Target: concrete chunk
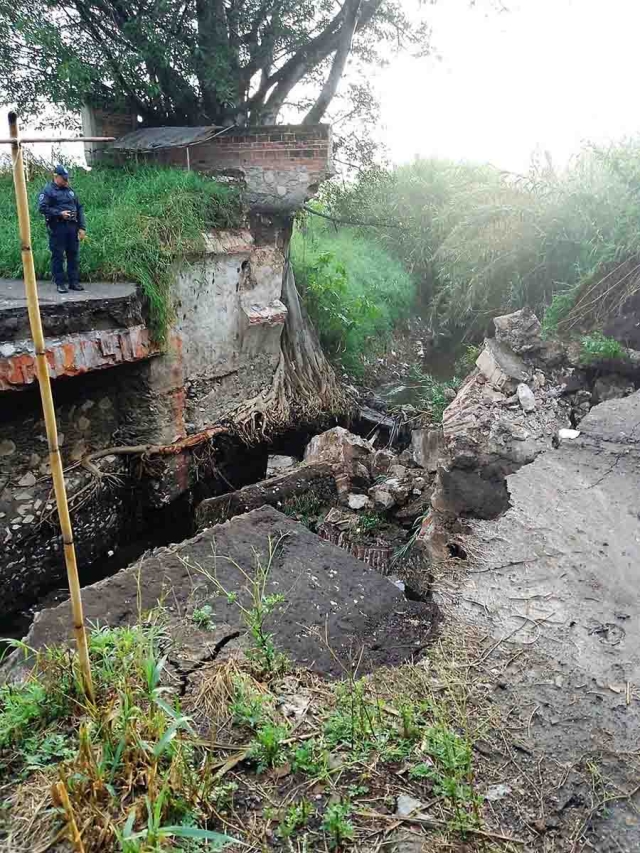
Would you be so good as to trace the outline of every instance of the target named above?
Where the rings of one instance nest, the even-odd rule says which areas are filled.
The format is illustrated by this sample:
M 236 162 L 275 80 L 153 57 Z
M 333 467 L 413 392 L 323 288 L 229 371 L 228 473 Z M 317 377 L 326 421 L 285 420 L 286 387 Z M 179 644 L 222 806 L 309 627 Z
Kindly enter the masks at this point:
M 426 643 L 431 630 L 434 605 L 406 600 L 401 591 L 388 579 L 339 548 L 319 538 L 302 525 L 270 507 L 262 507 L 203 532 L 177 545 L 156 550 L 152 555 L 107 579 L 82 590 L 87 622 L 113 626 L 137 623 L 139 610 L 148 611 L 162 601 L 174 603 L 178 613 L 186 613 L 196 587 L 199 601 L 211 607 L 213 623 L 244 634 L 247 629 L 237 604 L 222 595 L 202 570 L 213 572 L 225 590 L 236 593 L 239 604 L 251 607 L 251 592 L 245 574 L 253 575 L 258 560 L 267 565 L 269 541 L 281 543 L 271 557 L 271 569 L 264 593 L 281 593 L 286 601 L 268 617 L 266 629 L 273 634 L 276 647 L 297 663 L 319 672 L 341 675 L 340 667 L 316 635 L 327 633 L 334 655 L 345 661 L 354 648 L 364 647 L 360 671 L 365 672 L 381 665 L 396 665 L 408 659 Z M 29 645 L 34 648 L 71 640 L 71 617 L 70 602 L 39 612 L 29 635 Z M 22 666 L 22 658 L 16 658 L 13 665 Z
M 483 350 L 476 361 L 476 365 L 487 381 L 499 391 L 514 391 L 518 383 L 529 381 L 530 377 L 525 364 L 518 356 L 494 339 L 486 339 Z

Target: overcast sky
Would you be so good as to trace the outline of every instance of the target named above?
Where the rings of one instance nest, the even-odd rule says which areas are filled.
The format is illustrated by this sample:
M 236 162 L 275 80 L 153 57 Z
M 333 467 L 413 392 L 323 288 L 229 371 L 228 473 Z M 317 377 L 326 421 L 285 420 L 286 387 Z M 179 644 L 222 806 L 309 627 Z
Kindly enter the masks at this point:
M 533 149 L 549 150 L 556 164 L 561 165 L 586 141 L 602 142 L 640 133 L 640 3 L 636 0 L 504 0 L 507 12 L 490 11 L 487 0 L 470 9 L 469 0 L 439 0 L 429 13 L 433 24 L 433 44 L 438 56 L 419 60 L 401 56 L 377 76 L 376 85 L 382 103 L 383 137 L 395 162 L 411 160 L 416 154 L 488 161 L 502 168 L 519 171 L 526 168 Z

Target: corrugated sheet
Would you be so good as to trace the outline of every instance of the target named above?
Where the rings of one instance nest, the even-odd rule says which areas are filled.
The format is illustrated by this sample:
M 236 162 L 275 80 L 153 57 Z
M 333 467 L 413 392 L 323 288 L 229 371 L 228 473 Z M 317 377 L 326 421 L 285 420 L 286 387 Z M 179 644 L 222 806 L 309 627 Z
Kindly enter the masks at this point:
M 220 132 L 222 128 L 215 126 L 199 127 L 169 127 L 147 128 L 134 131 L 116 140 L 113 144 L 113 148 L 122 150 L 151 151 L 166 148 L 182 147 L 205 142 Z

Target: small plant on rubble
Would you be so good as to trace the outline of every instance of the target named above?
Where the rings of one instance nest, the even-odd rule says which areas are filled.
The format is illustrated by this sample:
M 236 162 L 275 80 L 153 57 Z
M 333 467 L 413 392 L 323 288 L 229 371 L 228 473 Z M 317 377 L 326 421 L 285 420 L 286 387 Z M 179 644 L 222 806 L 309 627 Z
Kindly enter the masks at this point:
M 215 625 L 213 619 L 213 608 L 209 605 L 204 605 L 201 607 L 195 608 L 192 613 L 192 622 L 199 628 L 206 631 L 211 631 L 215 629 Z
M 285 599 L 281 593 L 267 593 L 267 586 L 275 557 L 284 540 L 290 534 L 281 534 L 278 538 L 268 537 L 268 551 L 266 564 L 257 553 L 255 572 L 252 577 L 235 561 L 230 558 L 226 558 L 242 575 L 246 583 L 243 589 L 249 600 L 249 604 L 244 605 L 239 593 L 225 589 L 216 576 L 205 569 L 200 570 L 219 592 L 226 597 L 228 603 L 237 606 L 254 641 L 254 648 L 249 652 L 248 656 L 260 671 L 273 675 L 287 668 L 287 658 L 276 649 L 272 635 L 266 628 L 266 619 Z

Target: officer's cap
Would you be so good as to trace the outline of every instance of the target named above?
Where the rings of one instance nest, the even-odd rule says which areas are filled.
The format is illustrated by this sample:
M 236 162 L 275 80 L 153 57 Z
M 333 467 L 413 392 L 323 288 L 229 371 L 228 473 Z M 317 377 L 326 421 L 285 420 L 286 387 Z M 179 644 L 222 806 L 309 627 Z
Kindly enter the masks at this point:
M 54 174 L 58 175 L 66 179 L 70 178 L 69 177 L 69 172 L 62 164 L 57 164 L 54 170 Z

